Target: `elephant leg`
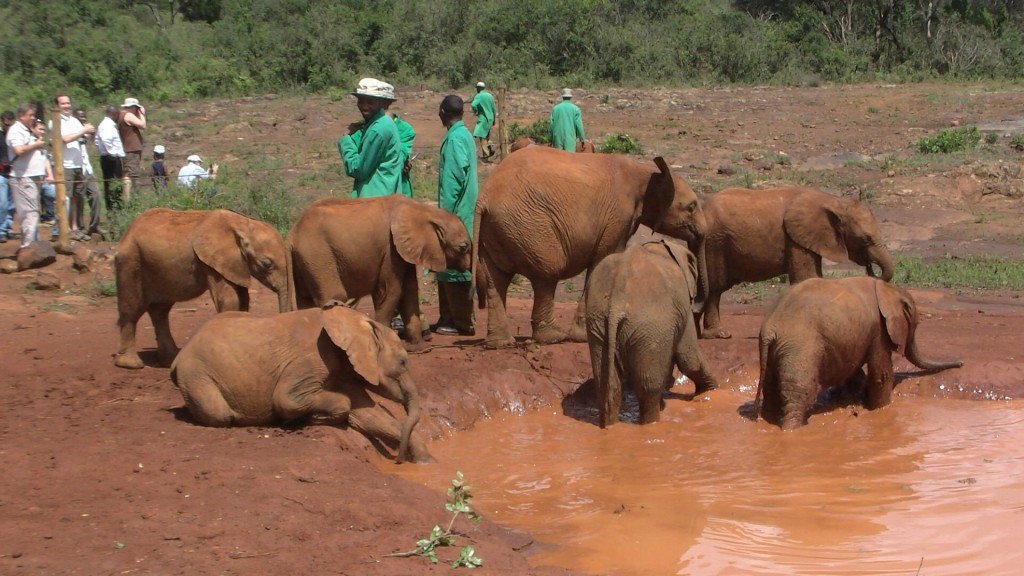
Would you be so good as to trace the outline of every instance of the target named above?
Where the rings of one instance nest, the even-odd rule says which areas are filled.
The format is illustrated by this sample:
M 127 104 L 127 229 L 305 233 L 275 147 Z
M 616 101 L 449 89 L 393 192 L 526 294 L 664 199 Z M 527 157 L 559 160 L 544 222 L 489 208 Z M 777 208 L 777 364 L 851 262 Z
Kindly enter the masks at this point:
M 723 329 L 721 325 L 720 310 L 720 301 L 723 292 L 715 289 L 711 289 L 705 304 L 703 315 L 703 324 L 704 328 L 698 336 L 702 339 L 726 339 L 731 338 L 731 333 Z
M 814 402 L 820 389 L 817 378 L 806 381 L 799 381 L 788 378 L 779 378 L 779 385 L 781 406 L 780 425 L 784 430 L 793 430 L 806 424 L 807 414 Z
M 534 303 L 531 321 L 533 338 L 537 343 L 546 344 L 560 342 L 565 339 L 566 334 L 555 326 L 554 315 L 554 297 L 557 286 L 557 280 L 542 279 L 538 280 L 530 279 L 534 292 Z
M 566 336 L 566 340 L 572 342 L 587 342 L 586 317 L 586 312 L 585 299 L 581 296 L 579 299 L 572 326 Z M 586 289 L 589 282 L 590 274 L 589 268 L 586 273 L 584 285 L 584 294 L 586 293 Z
M 786 270 L 789 284 L 796 284 L 804 280 L 817 277 L 823 277 L 822 264 L 822 259 L 820 255 L 791 241 L 787 241 L 787 247 Z
M 342 389 L 348 394 L 351 404 L 351 410 L 348 420 L 349 426 L 371 439 L 377 439 L 385 443 L 390 447 L 396 448 L 401 444 L 402 428 L 400 422 L 375 402 L 361 385 L 346 382 L 342 384 Z M 421 437 L 413 432 L 409 440 L 409 448 L 412 462 L 422 463 L 434 461 Z
M 696 331 L 696 324 L 687 318 L 687 325 L 676 347 L 674 354 L 674 361 L 680 371 L 695 383 L 695 396 L 720 387 L 709 368 L 709 365 L 698 345 L 698 339 Z
M 406 348 L 410 351 L 422 350 L 426 346 L 423 333 L 425 326 L 423 325 L 419 302 L 419 296 L 417 279 L 417 267 L 409 266 L 405 272 L 403 281 L 399 306 L 400 313 L 405 326 L 405 338 L 407 342 Z
M 278 385 L 275 389 L 273 399 L 274 412 L 284 421 L 292 421 L 307 415 L 312 416 L 323 422 L 333 424 L 345 424 L 351 411 L 351 400 L 347 393 L 324 389 L 323 382 L 316 380 L 304 380 L 294 385 Z
M 890 351 L 883 345 L 879 343 L 873 347 L 868 362 L 868 374 L 867 387 L 864 399 L 864 404 L 867 409 L 873 410 L 890 404 L 894 385 L 894 371 Z
M 120 335 L 119 347 L 114 360 L 115 366 L 131 369 L 142 369 L 144 365 L 136 350 L 136 336 L 137 324 L 143 313 L 142 307 L 130 307 L 119 302 L 119 311 L 118 324 Z
M 761 400 L 760 413 L 763 418 L 768 422 L 775 424 L 781 424 L 781 396 L 777 378 L 772 370 L 767 370 L 762 372 L 759 384 Z M 755 415 L 758 411 L 758 407 L 755 405 Z
M 246 296 L 245 299 L 246 306 L 248 306 L 248 291 L 243 287 L 238 287 L 232 284 L 222 277 L 214 273 L 208 275 L 207 282 L 208 288 L 216 309 L 218 313 L 228 311 L 240 311 L 242 304 L 241 294 L 244 290 Z
M 200 425 L 212 427 L 228 427 L 235 424 L 237 414 L 230 406 L 215 383 L 206 376 L 200 376 L 189 381 L 187 386 L 179 386 L 187 409 L 195 421 Z M 182 372 L 180 365 L 178 374 Z
M 487 326 L 487 336 L 484 344 L 486 348 L 502 348 L 513 346 L 515 342 L 510 333 L 506 309 L 507 291 L 512 279 L 512 274 L 496 269 L 492 266 L 487 266 L 486 271 L 490 280 L 487 285 L 487 309 L 488 313 Z
M 630 362 L 626 370 L 632 383 L 639 405 L 639 421 L 640 425 L 659 422 L 662 405 L 662 394 L 668 387 L 672 379 L 671 363 L 662 362 L 657 365 L 645 361 L 647 356 L 643 355 L 635 361 Z
M 171 333 L 169 323 L 169 313 L 174 303 L 151 303 L 148 312 L 153 323 L 154 329 L 156 336 L 158 358 L 161 366 L 170 366 L 179 351 Z

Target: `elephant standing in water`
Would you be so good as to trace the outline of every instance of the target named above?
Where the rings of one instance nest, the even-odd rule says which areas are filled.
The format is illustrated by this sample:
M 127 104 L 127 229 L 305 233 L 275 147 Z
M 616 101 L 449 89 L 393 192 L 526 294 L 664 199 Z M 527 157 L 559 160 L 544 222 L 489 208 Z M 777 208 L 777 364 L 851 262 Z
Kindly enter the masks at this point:
M 639 401 L 641 424 L 659 421 L 663 392 L 672 386 L 673 366 L 694 381 L 697 394 L 719 387 L 698 345 L 697 328 L 692 306 L 696 293 L 696 259 L 685 246 L 658 241 L 628 247 L 625 252 L 608 256 L 592 269 L 585 296 L 589 347 L 596 386 L 600 426 L 604 428 L 618 421 L 621 399 L 621 383 L 624 376 L 630 383 Z
M 207 322 L 182 350 L 171 367 L 171 377 L 184 399 L 187 409 L 199 424 L 218 427 L 262 425 L 291 421 L 309 415 L 327 423 L 347 425 L 372 439 L 397 447 L 397 461 L 431 462 L 423 441 L 411 434 L 420 417 L 418 394 L 408 367 L 408 356 L 398 336 L 389 328 L 334 301 L 323 308 L 309 309 L 264 318 L 245 313 L 224 313 Z M 407 416 L 400 422 L 371 398 L 367 389 L 403 405 Z
M 376 320 L 387 325 L 398 309 L 406 327 L 405 333 L 412 350 L 423 346 L 418 286 L 422 267 L 438 273 L 446 269 L 469 270 L 472 264 L 471 243 L 465 225 L 454 215 L 439 208 L 398 195 L 358 199 L 329 198 L 314 202 L 301 215 L 288 235 L 294 262 L 298 307 L 320 306 L 331 300 L 343 301 L 372 294 Z
M 136 326 L 142 315 L 148 311 L 156 333 L 159 362 L 165 366 L 171 364 L 178 350 L 169 328 L 168 315 L 175 302 L 190 300 L 209 290 L 218 312 L 249 310 L 249 288 L 252 277 L 278 294 L 279 311 L 284 312 L 295 308 L 291 255 L 281 235 L 269 224 L 226 210 L 203 211 L 199 210 L 182 211 L 154 208 L 144 212 L 133 221 L 118 244 L 115 264 L 120 342 L 114 364 L 124 368 L 143 368 L 143 363 L 136 350 Z
M 707 221 L 706 258 L 709 290 L 703 316 L 702 338 L 727 338 L 732 335 L 720 326 L 720 296 L 736 284 L 766 280 L 786 273 L 791 284 L 822 276 L 822 256 L 838 263 L 850 260 L 864 267 L 869 275 L 874 275 L 872 265 L 878 266 L 881 278 L 889 282 L 894 272 L 894 265 L 872 213 L 866 204 L 856 200 L 838 197 L 810 188 L 778 188 L 761 190 L 730 188 L 711 195 L 703 204 Z
M 758 400 L 763 395 L 763 403 L 760 408 L 767 420 L 779 423 L 784 430 L 802 426 L 820 391 L 849 382 L 866 384 L 863 401 L 866 408 L 875 409 L 890 404 L 894 382 L 891 352 L 901 353 L 917 367 L 927 370 L 941 370 L 963 366 L 960 360 L 933 360 L 923 357 L 917 345 L 915 334 L 919 319 L 915 301 L 905 289 L 874 278 L 862 276 L 839 279 L 810 279 L 787 289 L 762 324 L 760 332 L 760 377 L 755 403 L 755 419 Z M 866 363 L 867 375 L 861 369 Z
M 641 223 L 655 231 L 687 241 L 691 251 L 697 255 L 699 279 L 703 281 L 705 219 L 695 192 L 658 157 L 651 163 L 620 155 L 578 154 L 536 146 L 522 149 L 504 160 L 487 180 L 477 201 L 474 224 L 478 258 L 476 277 L 480 306 L 488 309 L 487 347 L 500 347 L 513 345 L 505 308 L 508 286 L 517 272 L 529 279 L 535 294 L 531 323 L 533 339 L 541 343 L 559 342 L 567 336 L 554 325 L 554 294 L 559 280 L 571 278 L 590 269 L 608 255 L 622 251 Z M 581 342 L 586 340 L 585 303 L 581 298 L 568 339 Z

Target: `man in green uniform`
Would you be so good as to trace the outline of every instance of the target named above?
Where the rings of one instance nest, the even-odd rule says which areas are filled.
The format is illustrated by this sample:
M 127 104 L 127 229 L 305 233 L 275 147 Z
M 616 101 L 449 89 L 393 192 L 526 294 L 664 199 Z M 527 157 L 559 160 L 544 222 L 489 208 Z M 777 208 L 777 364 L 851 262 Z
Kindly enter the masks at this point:
M 364 122 L 350 124 L 348 133 L 340 138 L 338 145 L 346 174 L 354 179 L 353 198 L 384 196 L 398 192 L 403 163 L 399 133 L 394 121 L 386 112 L 387 107 L 396 100 L 393 85 L 372 78 L 363 78 L 353 94 L 357 99 L 357 105 Z
M 494 153 L 493 147 L 490 142 L 489 135 L 495 119 L 495 101 L 492 95 L 486 89 L 485 83 L 481 81 L 476 84 L 477 93 L 471 103 L 471 109 L 477 116 L 477 121 L 472 134 L 477 144 L 477 155 L 482 159 L 489 159 Z
M 577 141 L 583 142 L 585 138 L 580 109 L 570 101 L 573 96 L 570 88 L 564 88 L 561 93 L 562 102 L 553 107 L 550 117 L 550 135 L 552 147 L 572 152 L 576 151 Z
M 474 139 L 462 121 L 464 101 L 457 95 L 448 95 L 441 101 L 438 117 L 447 130 L 441 145 L 439 166 L 438 201 L 440 208 L 452 213 L 462 221 L 471 237 L 473 229 L 473 215 L 478 193 L 477 172 Z M 430 328 L 439 334 L 468 336 L 475 335 L 475 324 L 471 290 L 471 272 L 448 270 L 437 274 L 440 317 L 438 323 Z

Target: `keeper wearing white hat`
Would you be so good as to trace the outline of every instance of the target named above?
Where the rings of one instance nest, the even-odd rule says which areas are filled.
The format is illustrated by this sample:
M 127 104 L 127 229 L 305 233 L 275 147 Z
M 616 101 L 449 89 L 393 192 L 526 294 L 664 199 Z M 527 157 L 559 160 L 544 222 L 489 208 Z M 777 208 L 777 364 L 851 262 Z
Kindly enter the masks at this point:
M 347 133 L 338 140 L 339 152 L 347 175 L 354 179 L 352 196 L 356 198 L 384 196 L 399 192 L 403 163 L 399 134 L 395 122 L 386 112 L 388 106 L 396 100 L 394 88 L 391 84 L 372 78 L 362 78 L 353 94 L 363 121 L 350 124 Z
M 193 187 L 197 185 L 199 180 L 215 179 L 218 167 L 217 164 L 212 164 L 209 171 L 202 167 L 203 162 L 200 156 L 195 154 L 191 154 L 186 158 L 187 164 L 179 170 L 177 181 L 179 185 L 186 187 Z

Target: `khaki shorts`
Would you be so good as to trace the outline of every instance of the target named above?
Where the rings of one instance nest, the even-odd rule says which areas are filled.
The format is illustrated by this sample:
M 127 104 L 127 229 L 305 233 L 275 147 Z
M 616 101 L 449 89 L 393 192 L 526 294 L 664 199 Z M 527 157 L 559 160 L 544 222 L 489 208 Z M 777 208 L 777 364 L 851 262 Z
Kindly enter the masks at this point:
M 122 161 L 123 176 L 133 179 L 138 179 L 141 174 L 140 170 L 142 153 L 140 150 L 136 152 L 127 152 Z

